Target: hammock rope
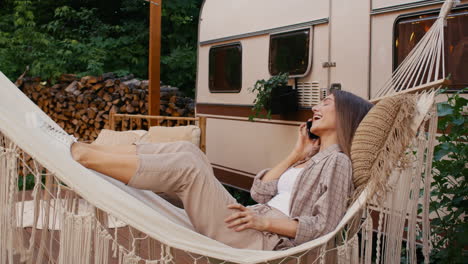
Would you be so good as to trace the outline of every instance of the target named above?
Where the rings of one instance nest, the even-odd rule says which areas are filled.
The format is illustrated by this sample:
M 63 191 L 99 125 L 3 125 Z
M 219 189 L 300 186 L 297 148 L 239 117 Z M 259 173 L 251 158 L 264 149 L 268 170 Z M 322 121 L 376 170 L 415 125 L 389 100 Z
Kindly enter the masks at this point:
M 458 0 L 448 0 L 444 2 L 438 17 L 434 23 L 403 61 L 392 74 L 392 75 L 376 93 L 373 97 L 374 102 L 386 97 L 399 93 L 410 92 L 421 90 L 427 90 L 434 87 L 438 88 L 449 83 L 445 71 L 444 34 L 444 28 L 446 24 L 446 19 L 449 12 L 452 8 L 461 2 Z

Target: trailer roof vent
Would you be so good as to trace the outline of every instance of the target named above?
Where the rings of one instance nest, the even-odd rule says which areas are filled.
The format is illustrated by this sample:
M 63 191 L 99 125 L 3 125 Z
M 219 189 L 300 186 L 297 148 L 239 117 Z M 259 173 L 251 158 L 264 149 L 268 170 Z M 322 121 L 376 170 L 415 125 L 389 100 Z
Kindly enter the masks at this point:
M 319 82 L 298 82 L 297 84 L 298 96 L 298 102 L 300 107 L 311 107 L 319 103 L 322 98 L 321 90 L 319 86 Z

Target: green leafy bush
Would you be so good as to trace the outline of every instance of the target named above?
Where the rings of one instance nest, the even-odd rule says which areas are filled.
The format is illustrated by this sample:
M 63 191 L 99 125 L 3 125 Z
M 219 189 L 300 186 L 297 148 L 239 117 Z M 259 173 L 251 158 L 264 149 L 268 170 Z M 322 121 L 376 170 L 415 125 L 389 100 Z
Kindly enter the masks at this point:
M 443 134 L 437 138 L 439 143 L 435 148 L 433 166 L 433 170 L 434 180 L 432 184 L 432 194 L 430 206 L 430 211 L 438 216 L 431 220 L 431 225 L 433 237 L 432 243 L 433 247 L 431 262 L 436 263 L 467 263 L 468 227 L 467 221 L 468 201 L 468 185 L 466 179 L 468 172 L 467 162 L 468 158 L 468 140 L 467 117 L 466 108 L 468 104 L 468 100 L 459 95 L 468 92 L 468 88 L 448 97 L 447 102 L 438 103 L 437 108 L 439 119 L 438 124 L 438 128 Z
M 169 80 L 171 85 L 178 87 L 185 92 L 187 96 L 194 97 L 195 91 L 194 76 L 196 76 L 196 48 L 188 45 L 177 47 L 170 52 L 167 56 L 162 56 L 161 59 L 162 68 L 161 72 L 161 76 Z
M 54 80 L 63 73 L 75 73 L 79 75 L 99 75 L 106 71 L 112 71 L 128 73 L 133 72 L 137 75 L 143 77 L 147 75 L 147 49 L 148 33 L 144 29 L 146 24 L 136 21 L 128 20 L 120 25 L 112 25 L 104 23 L 100 18 L 97 8 L 84 8 L 75 9 L 66 5 L 58 7 L 53 11 L 50 19 L 42 24 L 36 24 L 35 13 L 39 13 L 35 8 L 35 1 L 13 1 L 14 15 L 2 16 L 0 24 L 6 25 L 0 30 L 0 69 L 13 80 L 18 77 L 29 65 L 31 76 L 38 76 L 44 79 Z
M 162 17 L 161 58 L 161 80 L 166 83 L 179 87 L 183 91 L 190 96 L 194 96 L 195 92 L 196 62 L 198 38 L 198 26 L 199 16 L 202 0 L 172 0 L 163 2 Z
M 138 78 L 146 79 L 148 75 L 149 3 L 142 0 L 103 0 L 99 1 L 51 0 L 32 1 L 26 0 L 8 0 L 0 3 L 0 70 L 14 81 L 29 67 L 29 75 L 52 81 L 63 73 L 73 73 L 80 76 L 89 75 L 99 75 L 105 72 L 112 72 L 122 75 L 134 74 Z M 176 86 L 190 95 L 194 95 L 196 63 L 198 17 L 202 0 L 171 0 L 163 3 L 162 8 L 161 67 L 161 81 Z

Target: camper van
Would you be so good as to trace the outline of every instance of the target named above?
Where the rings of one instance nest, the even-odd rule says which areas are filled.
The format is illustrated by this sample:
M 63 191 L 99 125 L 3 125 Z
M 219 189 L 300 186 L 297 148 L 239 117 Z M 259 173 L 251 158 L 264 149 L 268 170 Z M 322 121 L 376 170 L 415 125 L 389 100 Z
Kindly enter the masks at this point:
M 316 0 L 312 1 L 296 0 L 281 1 L 277 0 L 205 0 L 200 13 L 196 93 L 196 115 L 206 117 L 206 153 L 213 166 L 215 174 L 222 182 L 240 189 L 248 190 L 252 184 L 253 178 L 261 169 L 273 166 L 289 153 L 296 141 L 299 125 L 312 116 L 311 107 L 318 103 L 330 89 L 340 89 L 354 93 L 364 98 L 372 98 L 429 28 L 437 17 L 443 1 L 427 0 L 363 0 L 359 1 L 339 0 Z M 449 87 L 452 91 L 468 86 L 468 1 L 464 0 L 454 8 L 448 18 L 445 33 L 445 64 L 452 83 Z M 271 119 L 257 119 L 253 122 L 248 120 L 256 95 L 249 91 L 259 79 L 266 79 L 284 72 L 289 74 L 289 83 L 297 93 L 298 110 L 289 113 L 273 115 Z

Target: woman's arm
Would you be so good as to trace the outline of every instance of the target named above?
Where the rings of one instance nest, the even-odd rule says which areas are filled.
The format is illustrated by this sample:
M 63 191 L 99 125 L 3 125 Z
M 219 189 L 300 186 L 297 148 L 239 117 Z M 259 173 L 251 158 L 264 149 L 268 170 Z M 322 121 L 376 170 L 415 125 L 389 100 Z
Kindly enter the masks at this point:
M 269 218 L 258 215 L 250 209 L 243 206 L 239 204 L 233 204 L 228 206 L 228 208 L 233 209 L 239 210 L 239 212 L 233 214 L 224 220 L 229 228 L 234 228 L 235 231 L 241 231 L 247 229 L 254 229 L 260 231 L 264 231 L 274 233 L 292 238 L 296 237 L 296 233 L 298 225 L 298 221 L 292 219 L 284 218 Z
M 295 238 L 298 226 L 298 221 L 292 219 L 282 218 L 266 218 L 267 224 L 268 222 L 267 227 L 264 231 L 274 233 L 291 238 Z
M 225 220 L 229 228 L 233 228 L 237 231 L 248 229 L 253 229 L 261 231 L 266 231 L 293 238 L 291 241 L 296 245 L 302 244 L 328 232 L 332 231 L 341 220 L 346 211 L 346 207 L 350 192 L 350 186 L 352 186 L 352 167 L 351 162 L 345 154 L 341 153 L 329 158 L 321 171 L 327 173 L 323 176 L 323 189 L 320 195 L 315 202 L 311 204 L 312 208 L 307 210 L 308 214 L 299 214 L 299 216 L 292 218 L 268 218 L 257 214 L 254 211 L 239 204 L 233 204 L 228 206 L 229 209 L 238 209 Z
M 261 180 L 265 182 L 271 181 L 279 179 L 282 174 L 290 167 L 295 163 L 300 160 L 296 154 L 292 152 L 287 156 L 287 157 L 274 167 L 265 174 Z
M 319 139 L 313 140 L 309 139 L 307 132 L 306 123 L 299 125 L 298 137 L 296 145 L 292 151 L 288 156 L 272 169 L 265 174 L 261 180 L 265 182 L 274 180 L 279 179 L 282 174 L 290 167 L 296 162 L 301 160 L 318 152 L 320 145 Z

